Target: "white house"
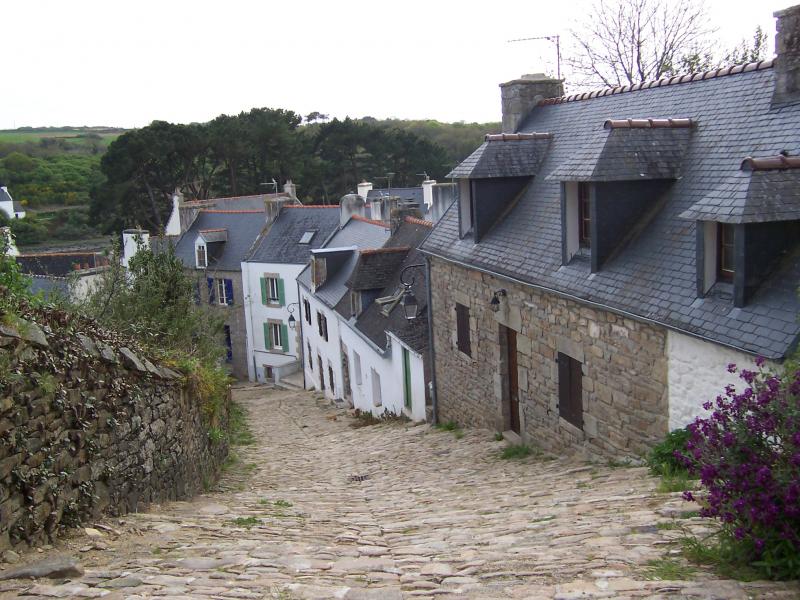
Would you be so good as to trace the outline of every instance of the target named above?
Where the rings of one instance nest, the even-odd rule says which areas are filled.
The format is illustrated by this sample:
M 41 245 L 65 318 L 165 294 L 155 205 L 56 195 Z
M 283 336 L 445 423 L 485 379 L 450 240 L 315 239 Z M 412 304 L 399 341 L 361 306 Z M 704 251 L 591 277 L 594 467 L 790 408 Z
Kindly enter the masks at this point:
M 335 310 L 340 303 L 350 303 L 350 297 L 347 282 L 358 261 L 359 253 L 364 250 L 383 247 L 391 234 L 388 224 L 354 215 L 342 226 L 322 248 L 313 250 L 311 262 L 298 276 L 302 320 L 303 360 L 306 388 L 322 391 L 328 399 L 351 402 L 352 396 L 349 383 L 350 372 L 347 353 L 342 353 L 339 313 Z
M 25 217 L 26 213 L 23 206 L 18 202 L 14 201 L 10 193 L 5 185 L 0 185 L 0 211 L 4 212 L 8 218 L 12 219 Z
M 275 219 L 256 241 L 251 251 L 241 265 L 243 284 L 247 338 L 248 376 L 251 381 L 276 381 L 302 368 L 299 360 L 302 351 L 300 347 L 301 313 L 298 300 L 297 277 L 309 262 L 313 250 L 322 246 L 336 229 L 339 223 L 339 207 L 284 205 Z

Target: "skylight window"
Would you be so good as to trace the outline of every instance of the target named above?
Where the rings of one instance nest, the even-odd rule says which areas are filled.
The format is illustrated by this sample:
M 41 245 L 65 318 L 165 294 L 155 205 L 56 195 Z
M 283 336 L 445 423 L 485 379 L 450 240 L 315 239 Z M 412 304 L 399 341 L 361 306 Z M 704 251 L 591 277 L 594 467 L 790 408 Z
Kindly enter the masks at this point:
M 309 244 L 313 238 L 316 232 L 314 231 L 305 231 L 299 241 L 300 244 Z

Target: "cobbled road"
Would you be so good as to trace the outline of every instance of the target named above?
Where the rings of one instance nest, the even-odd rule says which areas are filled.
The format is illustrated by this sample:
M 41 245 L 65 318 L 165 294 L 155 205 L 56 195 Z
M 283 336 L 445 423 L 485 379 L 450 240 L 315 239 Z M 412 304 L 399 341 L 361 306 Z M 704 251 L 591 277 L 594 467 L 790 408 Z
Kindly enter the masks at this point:
M 463 435 L 400 422 L 355 428 L 347 412 L 327 405 L 310 394 L 254 386 L 235 389 L 235 399 L 246 409 L 255 444 L 237 447 L 238 462 L 226 472 L 216 490 L 190 501 L 151 506 L 148 512 L 103 521 L 88 531 L 81 529 L 49 548 L 23 556 L 23 561 L 62 552 L 79 558 L 86 575 L 68 580 L 10 581 L 0 584 L 0 597 L 104 597 L 110 600 L 150 598 L 287 599 L 515 598 L 524 599 L 623 598 L 799 598 L 800 588 L 794 584 L 726 582 L 699 568 L 687 581 L 653 580 L 652 564 L 683 564 L 675 542 L 684 528 L 701 534 L 705 526 L 678 494 L 656 494 L 657 481 L 643 468 L 624 468 L 536 456 L 515 460 L 500 460 L 503 444 L 486 430 L 466 430 Z

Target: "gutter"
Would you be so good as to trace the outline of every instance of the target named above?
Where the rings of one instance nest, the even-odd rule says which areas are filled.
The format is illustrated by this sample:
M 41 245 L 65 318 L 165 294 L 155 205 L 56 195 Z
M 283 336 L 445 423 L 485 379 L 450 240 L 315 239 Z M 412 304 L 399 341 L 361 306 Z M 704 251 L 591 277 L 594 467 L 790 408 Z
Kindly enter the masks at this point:
M 785 356 L 774 357 L 751 351 L 692 332 L 687 331 L 678 327 L 620 309 L 582 298 L 544 286 L 528 282 L 454 259 L 447 257 L 435 252 L 420 248 L 420 252 L 428 256 L 432 256 L 447 262 L 455 264 L 467 269 L 481 272 L 507 281 L 570 300 L 574 302 L 630 318 L 637 321 L 657 326 L 674 331 L 711 343 L 754 356 L 763 356 L 768 359 L 781 362 L 785 360 Z M 535 308 L 530 303 L 526 303 L 531 308 Z M 796 345 L 796 340 L 790 347 Z

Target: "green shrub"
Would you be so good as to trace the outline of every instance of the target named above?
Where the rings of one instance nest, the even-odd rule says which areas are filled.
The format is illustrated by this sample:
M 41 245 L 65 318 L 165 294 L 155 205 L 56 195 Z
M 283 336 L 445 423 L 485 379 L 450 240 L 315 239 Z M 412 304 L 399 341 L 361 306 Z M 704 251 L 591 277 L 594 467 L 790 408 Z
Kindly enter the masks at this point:
M 681 471 L 685 472 L 686 470 L 683 464 L 676 456 L 676 452 L 681 453 L 686 452 L 686 445 L 690 434 L 688 430 L 684 429 L 676 429 L 669 433 L 664 440 L 655 446 L 648 456 L 646 461 L 650 470 L 654 475 L 675 474 Z

